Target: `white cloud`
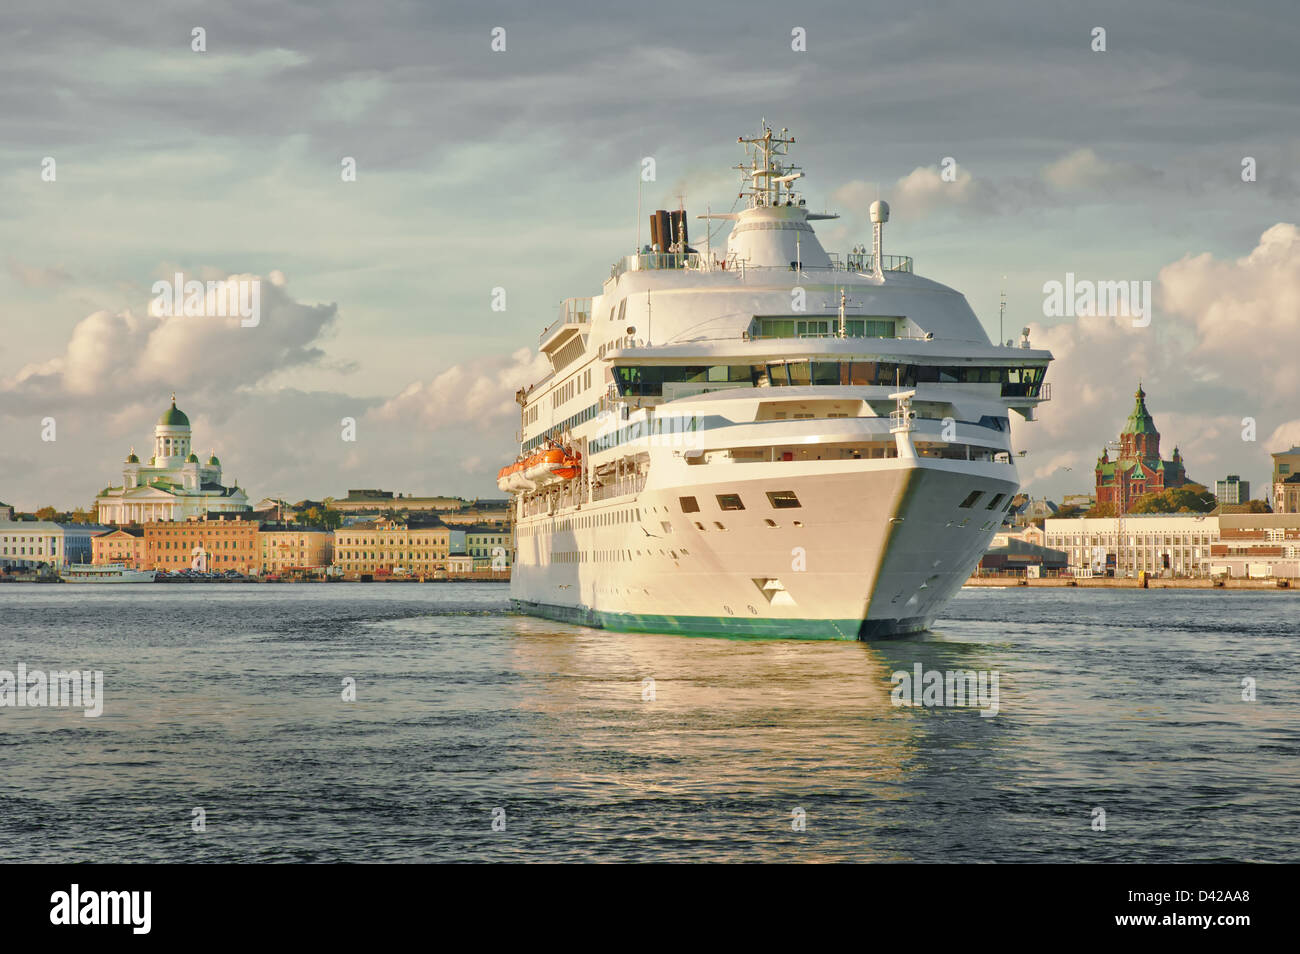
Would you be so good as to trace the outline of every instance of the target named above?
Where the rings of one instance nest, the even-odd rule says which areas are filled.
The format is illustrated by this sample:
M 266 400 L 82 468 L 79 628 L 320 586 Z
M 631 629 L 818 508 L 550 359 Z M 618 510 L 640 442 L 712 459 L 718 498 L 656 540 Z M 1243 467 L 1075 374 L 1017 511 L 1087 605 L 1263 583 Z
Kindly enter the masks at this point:
M 518 415 L 518 407 L 514 396 L 519 387 L 531 385 L 542 378 L 550 368 L 545 357 L 528 348 L 521 348 L 508 355 L 490 356 L 446 369 L 430 380 L 413 383 L 373 412 L 375 418 L 381 420 L 414 419 L 426 427 L 465 426 L 467 422 L 484 429 Z
M 1196 344 L 1189 356 L 1228 383 L 1254 388 L 1265 408 L 1300 398 L 1300 375 L 1296 374 L 1294 356 L 1300 353 L 1300 231 L 1295 224 L 1278 223 L 1264 232 L 1256 248 L 1248 256 L 1232 261 L 1215 260 L 1209 253 L 1184 258 L 1163 268 L 1159 274 L 1158 300 L 1166 315 L 1189 324 L 1195 333 Z
M 879 190 L 877 184 L 859 180 L 853 180 L 836 189 L 831 195 L 832 204 L 837 208 L 851 210 L 851 214 L 864 216 L 871 202 L 878 198 L 886 199 L 891 205 L 891 213 L 897 213 L 911 220 L 919 219 L 935 211 L 967 206 L 981 194 L 981 188 L 968 170 L 957 164 L 954 181 L 944 181 L 939 166 L 920 166 L 891 185 Z
M 1041 174 L 1044 180 L 1058 189 L 1065 190 L 1103 189 L 1134 184 L 1149 184 L 1161 178 L 1161 172 L 1134 163 L 1103 160 L 1092 148 L 1085 147 L 1073 151 L 1044 167 Z
M 242 327 L 240 317 L 160 317 L 150 314 L 147 301 L 140 310 L 96 311 L 75 324 L 63 354 L 23 366 L 11 379 L 0 381 L 0 390 L 9 405 L 37 402 L 48 409 L 73 396 L 93 397 L 114 394 L 118 399 L 157 400 L 157 394 L 174 389 L 217 394 L 256 385 L 286 368 L 319 362 L 325 354 L 317 345 L 336 317 L 335 305 L 308 305 L 291 299 L 274 272 L 270 280 L 261 283 L 261 321 L 254 327 Z M 256 280 L 257 275 L 222 275 L 232 280 Z
M 1033 346 L 1052 350 L 1055 359 L 1048 373 L 1054 399 L 1040 410 L 1038 423 L 1016 425 L 1016 444 L 1031 449 L 1024 470 L 1025 481 L 1039 483 L 1034 492 L 1079 492 L 1092 488 L 1092 463 L 1106 441 L 1116 437 L 1133 403 L 1133 392 L 1141 380 L 1162 438 L 1162 454 L 1167 458 L 1178 444 L 1192 478 L 1208 484 L 1227 473 L 1240 473 L 1254 481 L 1258 497 L 1271 464 L 1267 454 L 1300 442 L 1300 420 L 1291 420 L 1300 389 L 1292 356 L 1300 352 L 1300 228 L 1283 222 L 1266 229 L 1252 253 L 1235 260 L 1219 260 L 1207 253 L 1181 259 L 1160 270 L 1156 290 L 1157 309 L 1151 327 L 1136 329 L 1128 318 L 1094 317 L 1049 325 L 1031 324 Z M 1242 439 L 1242 418 L 1256 417 L 1260 439 L 1253 443 Z

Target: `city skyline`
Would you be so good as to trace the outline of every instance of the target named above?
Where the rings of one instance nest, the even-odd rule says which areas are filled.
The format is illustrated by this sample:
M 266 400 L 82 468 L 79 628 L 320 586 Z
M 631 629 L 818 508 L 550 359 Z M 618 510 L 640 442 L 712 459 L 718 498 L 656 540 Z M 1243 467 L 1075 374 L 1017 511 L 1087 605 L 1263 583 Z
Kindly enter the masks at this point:
M 643 207 L 725 208 L 734 196 L 734 137 L 765 118 L 794 132 L 811 202 L 844 215 L 820 229 L 827 247 L 841 251 L 867 240 L 866 205 L 878 195 L 894 207 L 886 249 L 915 256 L 917 271 L 963 291 L 991 337 L 998 337 L 998 291 L 1007 287 L 1006 338 L 1028 325 L 1034 346 L 1053 350 L 1053 397 L 1034 424 L 1013 423 L 1025 490 L 1037 497 L 1087 492 L 1097 451 L 1118 430 L 1140 379 L 1168 441 L 1179 444 L 1191 478 L 1210 487 L 1229 472 L 1267 487 L 1271 454 L 1300 442 L 1299 385 L 1276 358 L 1300 349 L 1300 236 L 1292 211 L 1300 194 L 1300 81 L 1289 65 L 1297 28 L 1260 3 L 1180 17 L 1183 5 L 1157 4 L 1140 14 L 1111 3 L 1057 17 L 1015 4 L 888 21 L 877 33 L 842 39 L 833 24 L 861 7 L 836 4 L 792 14 L 776 6 L 740 25 L 720 11 L 691 9 L 691 31 L 658 12 L 630 11 L 606 26 L 577 11 L 504 6 L 480 10 L 360 12 L 342 4 L 309 19 L 283 10 L 259 19 L 238 2 L 203 15 L 121 11 L 85 32 L 38 29 L 61 5 L 31 5 L 1 40 L 7 133 L 0 148 L 0 175 L 10 203 L 0 221 L 0 294 L 5 302 L 0 358 L 0 498 L 17 508 L 88 506 L 172 390 L 249 497 L 320 498 L 362 486 L 495 497 L 494 473 L 515 454 L 516 389 L 541 377 L 534 345 L 561 297 L 595 292 L 611 261 L 635 244 L 640 161 L 653 156 L 658 175 L 641 190 Z M 188 280 L 260 279 L 260 321 L 154 315 L 154 284 L 180 272 Z M 1043 286 L 1073 276 L 1096 282 L 1152 282 L 1152 322 L 1138 328 L 1131 317 L 1047 318 Z M 673 110 L 643 110 L 648 87 Z M 804 29 L 808 53 L 791 49 L 792 28 Z M 1257 181 L 1242 181 L 1244 158 L 1256 160 Z M 490 48 L 496 26 L 506 29 L 505 51 Z M 1106 28 L 1106 52 L 1092 49 L 1097 25 Z M 1243 418 L 1253 418 L 1256 441 L 1242 441 Z M 495 288 L 506 290 L 505 311 L 491 309 Z M 355 182 L 339 176 L 345 159 L 355 160 Z M 206 50 L 191 49 L 199 25 Z

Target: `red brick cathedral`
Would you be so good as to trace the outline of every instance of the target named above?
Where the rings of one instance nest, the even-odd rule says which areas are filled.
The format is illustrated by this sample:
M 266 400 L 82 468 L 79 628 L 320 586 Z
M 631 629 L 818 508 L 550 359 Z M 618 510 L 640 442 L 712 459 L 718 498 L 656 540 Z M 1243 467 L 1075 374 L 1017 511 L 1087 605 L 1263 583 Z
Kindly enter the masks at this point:
M 1160 435 L 1145 404 L 1145 393 L 1139 384 L 1135 405 L 1120 436 L 1121 449 L 1117 460 L 1111 461 L 1105 449 L 1096 464 L 1096 500 L 1098 505 L 1105 503 L 1113 504 L 1123 497 L 1126 510 L 1142 495 L 1182 486 L 1189 483 L 1180 452 L 1176 445 L 1171 460 L 1162 460 L 1160 456 Z

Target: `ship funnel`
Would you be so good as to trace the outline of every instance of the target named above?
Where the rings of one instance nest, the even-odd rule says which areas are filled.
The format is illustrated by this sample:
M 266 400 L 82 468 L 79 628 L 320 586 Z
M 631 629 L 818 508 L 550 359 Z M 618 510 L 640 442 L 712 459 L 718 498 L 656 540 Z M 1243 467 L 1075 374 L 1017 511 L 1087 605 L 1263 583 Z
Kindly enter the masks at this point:
M 671 227 L 669 213 L 664 210 L 657 210 L 650 215 L 650 236 L 652 248 L 656 251 L 667 252 L 671 241 Z
M 688 227 L 684 209 L 670 211 L 658 210 L 650 215 L 650 233 L 652 246 L 657 246 L 657 250 L 665 253 L 680 243 L 683 247 L 681 251 L 685 250 L 684 246 L 689 243 Z

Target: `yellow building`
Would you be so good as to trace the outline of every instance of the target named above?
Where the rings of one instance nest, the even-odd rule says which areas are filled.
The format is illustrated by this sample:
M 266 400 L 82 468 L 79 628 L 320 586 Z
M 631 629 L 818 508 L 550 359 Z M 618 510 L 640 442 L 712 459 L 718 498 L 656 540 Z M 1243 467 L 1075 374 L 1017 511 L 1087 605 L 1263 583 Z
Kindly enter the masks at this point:
M 113 564 L 121 564 L 134 569 L 141 569 L 145 568 L 146 552 L 144 532 L 140 527 L 126 527 L 102 532 L 92 538 L 92 564 L 100 565 Z
M 258 542 L 260 553 L 260 572 L 264 575 L 285 575 L 325 569 L 333 562 L 334 545 L 332 532 L 321 527 L 301 527 L 290 524 L 267 523 L 262 525 L 258 535 Z
M 335 565 L 344 578 L 357 579 L 363 576 L 433 576 L 436 571 L 445 571 L 450 545 L 450 531 L 446 525 L 435 519 L 380 519 L 341 527 L 334 533 Z
M 513 530 L 509 527 L 499 527 L 488 525 L 471 525 L 457 528 L 465 534 L 465 553 L 473 559 L 473 569 L 494 569 L 505 571 L 509 569 L 513 563 Z

